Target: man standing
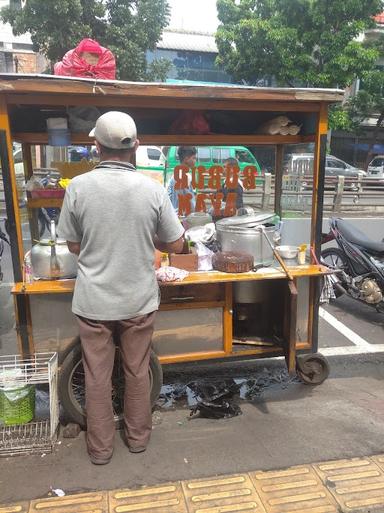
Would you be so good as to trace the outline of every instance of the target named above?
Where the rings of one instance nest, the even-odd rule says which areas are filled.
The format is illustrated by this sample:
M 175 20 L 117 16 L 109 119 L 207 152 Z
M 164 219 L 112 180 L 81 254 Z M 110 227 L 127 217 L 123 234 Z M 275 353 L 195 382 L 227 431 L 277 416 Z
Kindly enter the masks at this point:
M 136 172 L 131 162 L 139 143 L 134 120 L 127 114 L 111 110 L 97 119 L 96 125 L 89 135 L 94 138 L 101 162 L 92 171 L 74 178 L 66 191 L 58 229 L 60 236 L 66 239 L 70 251 L 78 255 L 78 274 L 73 297 L 72 310 L 77 316 L 82 346 L 86 391 L 87 429 L 87 447 L 92 464 L 107 464 L 112 456 L 115 430 L 111 396 L 111 379 L 115 355 L 114 336 L 119 338 L 125 378 L 124 413 L 124 428 L 129 449 L 132 453 L 145 451 L 151 432 L 151 415 L 149 369 L 150 348 L 155 315 L 159 304 L 159 292 L 154 269 L 154 250 L 182 253 L 184 243 L 183 230 L 165 190 L 158 183 Z

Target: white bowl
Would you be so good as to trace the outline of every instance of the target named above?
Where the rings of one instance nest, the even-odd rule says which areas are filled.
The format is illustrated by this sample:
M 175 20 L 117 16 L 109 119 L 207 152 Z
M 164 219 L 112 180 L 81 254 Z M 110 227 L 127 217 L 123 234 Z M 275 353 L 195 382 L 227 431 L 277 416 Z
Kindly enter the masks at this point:
M 283 259 L 293 259 L 297 257 L 298 253 L 298 246 L 282 245 L 280 246 L 276 246 L 276 250 Z

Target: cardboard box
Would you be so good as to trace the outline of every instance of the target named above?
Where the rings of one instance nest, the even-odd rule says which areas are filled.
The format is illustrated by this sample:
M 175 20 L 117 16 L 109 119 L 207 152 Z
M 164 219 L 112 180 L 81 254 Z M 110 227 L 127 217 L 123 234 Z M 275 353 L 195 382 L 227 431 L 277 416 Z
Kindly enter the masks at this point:
M 169 262 L 170 266 L 189 271 L 198 271 L 198 255 L 191 253 L 189 254 L 169 254 Z

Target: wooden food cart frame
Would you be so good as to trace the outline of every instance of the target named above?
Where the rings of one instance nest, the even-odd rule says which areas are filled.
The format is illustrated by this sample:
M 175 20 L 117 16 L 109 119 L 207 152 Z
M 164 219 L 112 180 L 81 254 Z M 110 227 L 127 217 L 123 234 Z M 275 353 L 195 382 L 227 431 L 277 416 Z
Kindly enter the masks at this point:
M 342 100 L 343 92 L 339 90 L 313 89 L 290 89 L 219 86 L 154 84 L 104 81 L 35 75 L 1 75 L 0 80 L 0 151 L 12 252 L 15 285 L 13 289 L 19 350 L 23 354 L 33 353 L 35 349 L 33 337 L 30 297 L 36 295 L 72 294 L 75 280 L 24 282 L 23 277 L 23 265 L 24 253 L 17 186 L 12 155 L 12 142 L 22 143 L 26 181 L 32 176 L 31 145 L 41 145 L 49 143 L 47 131 L 25 131 L 13 128 L 15 109 L 42 109 L 50 108 L 65 109 L 69 106 L 90 106 L 106 110 L 126 110 L 136 119 L 151 117 L 156 120 L 167 110 L 179 112 L 186 110 L 211 111 L 269 117 L 283 113 L 299 115 L 309 127 L 303 135 L 257 135 L 253 133 L 193 135 L 172 135 L 160 130 L 156 133 L 139 133 L 140 144 L 156 145 L 271 145 L 275 147 L 275 212 L 281 214 L 281 204 L 283 165 L 283 148 L 284 144 L 314 143 L 315 149 L 311 223 L 311 244 L 313 251 L 310 264 L 290 267 L 291 281 L 281 268 L 268 272 L 233 274 L 217 272 L 193 272 L 180 283 L 171 283 L 164 286 L 160 311 L 194 308 L 199 310 L 217 306 L 223 309 L 223 343 L 221 348 L 159 355 L 160 363 L 171 363 L 231 357 L 250 357 L 285 356 L 289 372 L 296 371 L 296 351 L 317 352 L 318 303 L 320 292 L 320 279 L 327 270 L 316 261 L 320 253 L 328 105 Z M 284 284 L 284 336 L 279 345 L 251 346 L 234 349 L 232 287 L 237 281 L 278 280 Z M 296 282 L 303 277 L 309 278 L 308 340 L 296 341 L 297 297 Z M 39 207 L 60 207 L 62 199 L 29 199 L 27 206 L 31 227 Z M 87 133 L 71 133 L 71 144 L 93 144 Z M 182 304 L 174 300 L 182 287 Z M 195 287 L 196 295 L 188 294 L 188 287 Z

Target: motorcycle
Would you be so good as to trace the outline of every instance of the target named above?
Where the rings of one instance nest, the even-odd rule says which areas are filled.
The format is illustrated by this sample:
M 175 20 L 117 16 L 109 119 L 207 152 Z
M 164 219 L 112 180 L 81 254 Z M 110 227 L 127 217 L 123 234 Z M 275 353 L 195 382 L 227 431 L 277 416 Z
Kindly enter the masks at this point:
M 341 218 L 331 218 L 330 223 L 330 232 L 323 235 L 322 244 L 334 240 L 338 246 L 325 249 L 321 252 L 321 262 L 335 272 L 331 277 L 336 298 L 345 293 L 351 297 L 374 307 L 380 312 L 384 313 L 384 242 L 374 242 L 351 223 Z

